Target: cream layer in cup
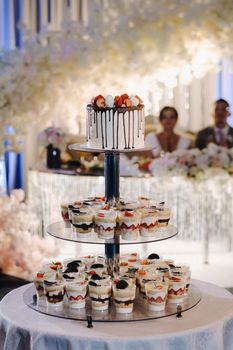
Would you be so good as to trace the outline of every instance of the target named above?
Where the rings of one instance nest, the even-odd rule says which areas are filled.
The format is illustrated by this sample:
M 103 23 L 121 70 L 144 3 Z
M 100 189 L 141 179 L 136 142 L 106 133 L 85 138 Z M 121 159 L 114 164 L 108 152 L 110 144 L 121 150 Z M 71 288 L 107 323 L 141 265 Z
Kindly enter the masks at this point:
M 140 231 L 141 236 L 146 237 L 153 237 L 155 233 L 158 226 L 158 212 L 156 209 L 150 208 L 144 208 L 139 212 L 141 212 L 141 216 Z
M 91 209 L 87 208 L 82 208 L 78 209 L 73 209 L 72 212 L 72 224 L 74 227 L 76 231 L 78 237 L 89 237 L 93 227 L 93 212 Z
M 111 281 L 110 276 L 108 276 L 102 277 L 96 274 L 91 276 L 91 280 L 90 278 L 88 286 L 89 290 L 89 294 L 91 301 L 93 311 L 94 310 L 98 311 L 102 311 L 107 310 L 109 306 L 109 302 L 111 294 Z
M 189 266 L 188 265 L 184 265 L 180 264 L 171 269 L 171 276 L 182 277 L 186 279 L 185 295 L 187 295 L 189 288 L 191 280 L 191 271 Z
M 47 306 L 49 307 L 53 307 L 62 308 L 63 306 L 63 302 L 65 291 L 65 283 L 61 281 L 53 282 L 52 282 L 45 280 L 44 283 L 45 293 L 47 301 Z
M 168 292 L 168 302 L 171 303 L 180 303 L 184 301 L 185 295 L 186 282 L 186 278 L 173 276 L 174 277 L 171 277 L 169 281 Z
M 168 285 L 164 283 L 151 281 L 145 284 L 145 288 L 146 294 L 149 310 L 154 311 L 161 311 L 165 309 L 166 300 L 167 300 L 168 289 Z
M 97 232 L 99 238 L 108 239 L 114 238 L 114 234 L 116 226 L 117 215 L 116 211 L 115 211 L 111 209 L 107 209 L 110 208 L 106 205 L 100 210 L 95 214 L 95 232 Z
M 140 214 L 136 211 L 130 210 L 132 211 L 127 210 L 123 211 L 119 214 L 119 229 L 121 233 L 123 239 L 128 240 L 135 240 L 137 239 L 139 234 L 140 220 Z
M 85 306 L 87 291 L 87 281 L 83 280 L 85 281 L 77 281 L 71 282 L 66 284 L 66 293 L 68 302 L 68 306 L 71 308 L 84 308 Z
M 159 208 L 158 211 L 158 227 L 160 228 L 167 227 L 170 219 L 170 209 L 168 208 Z

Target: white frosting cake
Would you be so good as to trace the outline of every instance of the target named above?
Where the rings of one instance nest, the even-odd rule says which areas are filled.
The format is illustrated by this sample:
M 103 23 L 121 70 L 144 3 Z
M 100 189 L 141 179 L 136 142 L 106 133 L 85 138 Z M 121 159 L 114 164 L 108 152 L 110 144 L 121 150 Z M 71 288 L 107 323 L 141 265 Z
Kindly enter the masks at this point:
M 87 106 L 87 141 L 88 147 L 96 149 L 122 150 L 127 149 L 135 149 L 144 147 L 144 134 L 145 126 L 144 105 L 141 104 L 140 98 L 132 97 L 123 99 L 122 96 L 129 96 L 125 94 L 117 98 L 112 99 L 113 103 L 108 104 L 109 98 L 105 98 L 100 95 L 93 100 L 93 103 Z

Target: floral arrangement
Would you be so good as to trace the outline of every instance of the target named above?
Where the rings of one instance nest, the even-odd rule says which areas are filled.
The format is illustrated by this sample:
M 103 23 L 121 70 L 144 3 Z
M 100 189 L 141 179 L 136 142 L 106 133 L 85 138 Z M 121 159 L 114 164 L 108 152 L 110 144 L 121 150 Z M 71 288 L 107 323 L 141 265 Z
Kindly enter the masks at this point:
M 21 190 L 13 190 L 10 196 L 0 196 L 0 208 L 1 212 L 0 221 L 0 269 L 3 273 L 16 276 L 30 280 L 32 277 L 33 272 L 37 270 L 44 258 L 50 258 L 55 252 L 54 247 L 49 239 L 41 238 L 37 235 L 33 235 L 28 228 L 32 229 L 36 225 L 37 221 L 36 217 L 30 212 L 30 208 L 23 202 L 24 198 L 24 192 Z
M 40 35 L 24 30 L 24 50 L 2 53 L 0 59 L 0 128 L 9 123 L 23 133 L 33 124 L 43 128 L 49 126 L 56 115 L 56 124 L 76 132 L 78 129 L 77 116 L 84 118 L 84 109 L 87 101 L 99 90 L 106 92 L 113 88 L 131 90 L 136 87 L 148 107 L 148 92 L 152 90 L 159 92 L 162 83 L 171 88 L 177 85 L 177 77 L 185 83 L 189 83 L 193 76 L 201 78 L 208 70 L 217 68 L 222 56 L 232 63 L 233 59 L 232 30 L 233 20 L 233 1 L 217 0 L 201 1 L 197 0 L 191 1 L 120 0 L 104 2 L 92 1 L 91 21 L 87 27 L 83 22 L 73 23 L 68 17 L 63 20 L 62 31 L 52 31 L 48 26 L 44 26 Z
M 143 100 L 142 102 L 141 98 L 136 95 L 129 95 L 125 93 L 121 95 L 113 97 L 112 95 L 108 95 L 104 98 L 101 94 L 93 98 L 91 102 L 92 105 L 99 108 L 108 108 L 119 107 L 117 108 L 126 107 L 134 107 L 142 105 Z
M 51 127 L 49 127 L 40 132 L 38 136 L 39 143 L 45 146 L 47 146 L 51 144 L 54 145 L 60 145 L 62 142 L 64 138 L 64 135 L 61 129 L 59 128 Z
M 229 149 L 215 145 L 216 144 L 210 143 L 208 147 L 202 150 L 197 149 L 185 150 L 178 150 L 171 153 L 166 153 L 163 157 L 156 159 L 152 161 L 149 167 L 150 172 L 155 176 L 168 174 L 175 175 L 182 175 L 195 178 L 204 175 L 211 170 L 217 173 L 220 171 L 224 171 L 230 173 L 228 174 L 233 174 L 233 148 Z

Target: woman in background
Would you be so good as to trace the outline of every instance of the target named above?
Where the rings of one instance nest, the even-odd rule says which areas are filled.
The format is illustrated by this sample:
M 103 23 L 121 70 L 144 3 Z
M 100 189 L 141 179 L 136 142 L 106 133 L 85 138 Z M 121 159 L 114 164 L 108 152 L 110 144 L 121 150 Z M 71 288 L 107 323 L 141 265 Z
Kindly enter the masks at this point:
M 161 153 L 166 152 L 172 152 L 176 150 L 182 150 L 190 148 L 192 142 L 188 139 L 175 133 L 174 131 L 178 118 L 178 112 L 174 107 L 166 106 L 160 111 L 159 120 L 162 126 L 163 131 L 157 134 L 154 133 L 150 133 L 146 136 L 145 141 L 146 146 L 156 148 L 152 152 L 153 157 L 157 157 L 161 155 Z

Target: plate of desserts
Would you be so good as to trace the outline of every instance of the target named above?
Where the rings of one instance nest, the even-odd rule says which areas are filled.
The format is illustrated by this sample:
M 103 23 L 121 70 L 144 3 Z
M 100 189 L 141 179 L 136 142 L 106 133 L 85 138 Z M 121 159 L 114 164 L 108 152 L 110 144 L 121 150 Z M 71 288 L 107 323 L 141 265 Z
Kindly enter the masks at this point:
M 132 244 L 137 243 L 149 242 L 171 238 L 177 234 L 177 228 L 169 224 L 170 218 L 170 208 L 166 207 L 165 202 L 157 202 L 144 197 L 139 197 L 138 200 L 129 202 L 122 200 L 112 203 L 105 203 L 105 198 L 96 196 L 81 200 L 61 204 L 61 214 L 63 221 L 52 224 L 47 227 L 47 232 L 52 235 L 58 238 L 74 241 L 99 244 L 110 243 Z
M 119 264 L 119 272 L 111 277 L 107 272 L 107 267 L 104 257 L 91 255 L 45 263 L 34 276 L 34 285 L 29 286 L 24 295 L 24 302 L 34 310 L 53 316 L 71 319 L 86 320 L 89 315 L 95 321 L 130 321 L 151 319 L 165 317 L 176 314 L 178 305 L 184 311 L 196 306 L 201 299 L 201 295 L 197 287 L 190 285 L 191 277 L 189 265 L 177 263 L 170 259 L 164 259 L 155 252 L 146 257 L 142 258 L 136 253 L 120 255 Z

